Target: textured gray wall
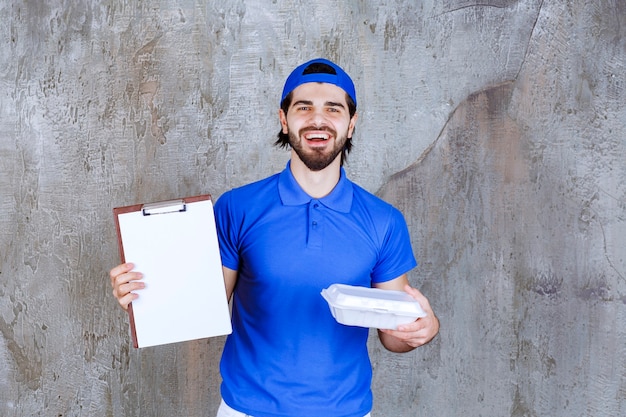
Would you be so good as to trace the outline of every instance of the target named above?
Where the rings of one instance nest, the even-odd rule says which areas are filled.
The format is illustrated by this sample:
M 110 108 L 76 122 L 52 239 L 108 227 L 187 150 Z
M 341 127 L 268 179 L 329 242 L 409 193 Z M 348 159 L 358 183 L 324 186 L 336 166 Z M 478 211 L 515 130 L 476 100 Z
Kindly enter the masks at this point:
M 354 75 L 360 105 L 355 147 L 346 167 L 351 178 L 399 207 L 407 217 L 419 266 L 410 279 L 428 295 L 442 322 L 441 334 L 431 344 L 404 356 L 386 353 L 374 339 L 370 343 L 375 375 L 375 416 L 581 416 L 604 417 L 626 415 L 626 77 L 626 4 L 621 0 L 588 1 L 490 0 L 307 2 L 258 0 L 222 2 L 166 1 L 5 1 L 0 1 L 0 261 L 0 416 L 213 416 L 218 404 L 220 338 L 138 350 L 130 348 L 126 317 L 111 296 L 107 271 L 119 262 L 111 210 L 114 206 L 208 192 L 216 197 L 229 188 L 266 176 L 282 168 L 289 154 L 271 146 L 278 129 L 277 100 L 284 79 L 295 64 L 319 55 L 334 59 Z

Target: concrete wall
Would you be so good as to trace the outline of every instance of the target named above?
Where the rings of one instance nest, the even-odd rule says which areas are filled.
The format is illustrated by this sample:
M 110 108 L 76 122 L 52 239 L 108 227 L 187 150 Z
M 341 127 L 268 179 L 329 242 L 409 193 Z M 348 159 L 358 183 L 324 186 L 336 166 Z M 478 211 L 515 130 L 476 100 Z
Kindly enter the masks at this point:
M 214 416 L 219 397 L 221 338 L 136 350 L 129 346 L 127 318 L 111 296 L 107 273 L 119 261 L 112 214 L 112 207 L 210 191 L 216 198 L 227 189 L 268 175 L 283 168 L 289 153 L 271 146 L 278 129 L 277 106 L 283 80 L 297 63 L 320 55 L 336 60 L 354 76 L 361 108 L 354 149 L 346 167 L 351 178 L 399 207 L 407 216 L 419 265 L 410 279 L 428 295 L 441 320 L 441 334 L 431 344 L 406 355 L 389 354 L 371 339 L 376 416 L 611 416 L 626 415 L 626 81 L 626 5 L 623 1 L 461 0 L 336 1 L 141 1 L 0 1 L 0 236 L 0 416 Z

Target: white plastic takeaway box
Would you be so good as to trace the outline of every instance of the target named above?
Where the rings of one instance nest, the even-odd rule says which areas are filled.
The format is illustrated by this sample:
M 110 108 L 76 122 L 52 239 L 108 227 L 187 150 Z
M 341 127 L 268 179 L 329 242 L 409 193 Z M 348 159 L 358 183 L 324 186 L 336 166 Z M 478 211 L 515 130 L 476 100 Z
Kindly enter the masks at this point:
M 426 314 L 418 302 L 405 292 L 339 284 L 333 284 L 326 289 L 322 290 L 321 294 L 327 302 L 333 316 L 337 322 L 346 325 L 383 329 L 396 329 L 398 325 L 410 323 L 421 317 L 425 318 Z

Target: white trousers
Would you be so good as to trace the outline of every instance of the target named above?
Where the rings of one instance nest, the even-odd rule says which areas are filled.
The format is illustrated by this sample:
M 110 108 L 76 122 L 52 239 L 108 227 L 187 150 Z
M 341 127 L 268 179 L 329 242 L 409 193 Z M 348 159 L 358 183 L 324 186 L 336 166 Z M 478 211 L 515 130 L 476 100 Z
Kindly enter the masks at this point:
M 235 410 L 230 407 L 222 400 L 218 410 L 217 415 L 216 417 L 254 417 Z M 370 413 L 363 417 L 371 417 Z

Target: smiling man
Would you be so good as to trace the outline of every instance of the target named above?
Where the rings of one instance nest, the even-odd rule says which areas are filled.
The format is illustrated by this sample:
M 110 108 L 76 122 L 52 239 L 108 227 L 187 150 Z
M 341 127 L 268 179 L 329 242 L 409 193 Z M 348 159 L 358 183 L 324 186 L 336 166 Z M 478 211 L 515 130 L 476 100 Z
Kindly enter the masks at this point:
M 420 303 L 427 316 L 393 330 L 378 330 L 383 345 L 392 352 L 407 352 L 430 341 L 439 331 L 439 323 L 426 298 L 408 283 L 407 272 L 416 266 L 405 221 L 398 210 L 349 180 L 342 166 L 351 147 L 357 116 L 357 101 L 353 81 L 339 66 L 325 59 L 315 59 L 295 68 L 285 83 L 279 109 L 280 130 L 277 145 L 291 148 L 291 159 L 283 171 L 263 180 L 225 192 L 214 205 L 227 295 L 232 299 L 233 333 L 227 337 L 220 366 L 222 377 L 222 402 L 217 416 L 292 417 L 368 417 L 372 407 L 372 371 L 367 349 L 368 329 L 342 325 L 334 320 L 320 291 L 336 283 L 405 291 Z M 124 309 L 138 295 L 131 291 L 142 289 L 141 274 L 132 270 L 133 264 L 124 264 L 112 269 L 110 273 L 114 294 Z
M 330 165 L 343 150 L 348 139 L 352 134 L 357 116 L 348 117 L 348 109 L 342 96 L 346 93 L 340 88 L 331 84 L 321 83 L 308 83 L 300 86 L 291 94 L 292 104 L 285 110 L 280 110 L 280 117 L 282 128 L 282 132 L 288 135 L 289 143 L 299 159 L 309 169 L 315 172 L 320 171 Z
M 343 164 L 346 154 L 350 151 L 352 136 L 357 117 L 356 112 L 356 95 L 352 81 L 343 70 L 330 61 L 319 59 L 304 64 L 292 72 L 285 84 L 281 101 L 281 109 L 279 113 L 282 129 L 276 144 L 283 146 L 290 146 L 302 162 L 312 171 L 320 171 L 335 161 L 337 155 L 341 153 L 342 157 L 339 162 Z M 311 125 L 311 117 L 315 118 Z M 332 143 L 327 142 L 334 138 Z M 337 137 L 337 131 L 341 136 Z

